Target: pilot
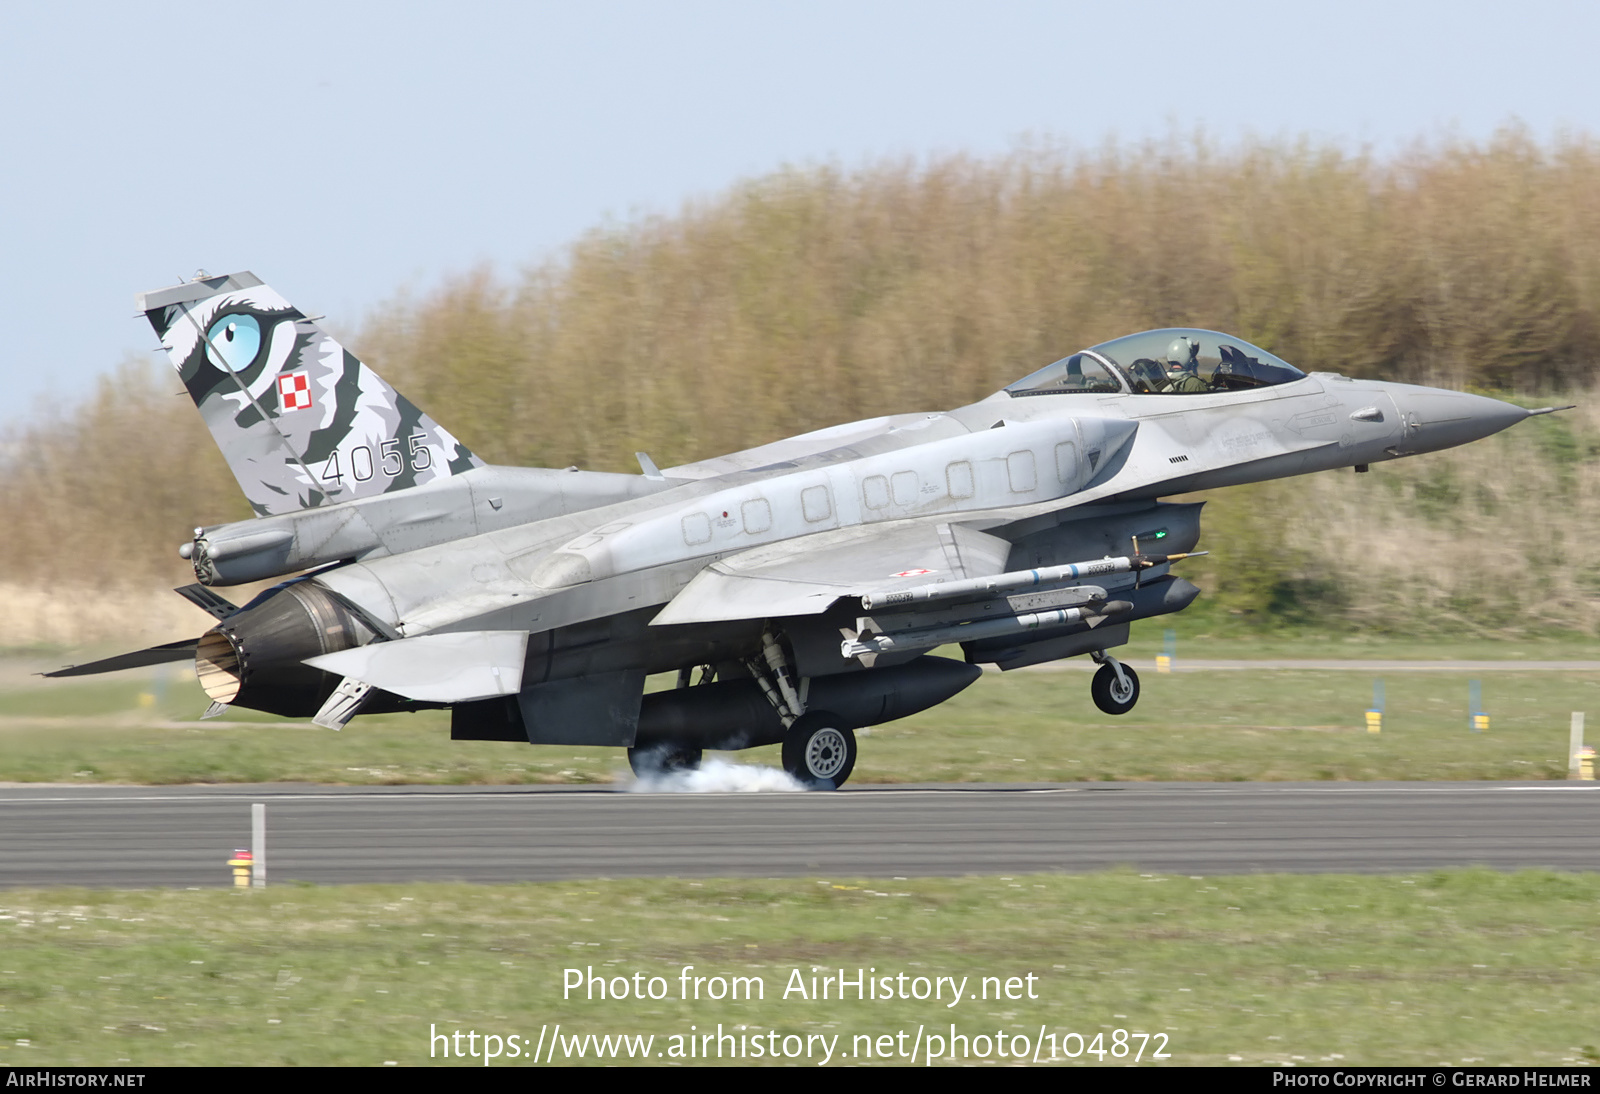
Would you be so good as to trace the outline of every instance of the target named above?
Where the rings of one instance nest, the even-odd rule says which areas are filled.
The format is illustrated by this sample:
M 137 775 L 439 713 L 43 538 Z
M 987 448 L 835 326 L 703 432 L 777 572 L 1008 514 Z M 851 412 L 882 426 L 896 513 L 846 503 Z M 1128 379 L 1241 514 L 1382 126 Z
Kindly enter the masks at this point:
M 1203 393 L 1212 390 L 1210 385 L 1198 375 L 1200 344 L 1186 337 L 1179 337 L 1170 344 L 1167 351 L 1167 383 L 1164 390 L 1173 393 Z

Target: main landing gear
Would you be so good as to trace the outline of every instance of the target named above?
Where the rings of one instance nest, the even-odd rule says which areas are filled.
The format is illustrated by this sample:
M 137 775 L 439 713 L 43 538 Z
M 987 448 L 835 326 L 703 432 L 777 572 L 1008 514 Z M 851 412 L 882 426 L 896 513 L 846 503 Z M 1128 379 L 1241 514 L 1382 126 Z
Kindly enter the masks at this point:
M 1101 666 L 1094 675 L 1091 685 L 1091 695 L 1096 706 L 1102 711 L 1111 715 L 1127 714 L 1137 703 L 1140 691 L 1138 676 L 1131 667 L 1122 663 L 1104 651 L 1099 651 L 1091 655 Z
M 700 749 L 678 744 L 662 744 L 628 748 L 628 759 L 635 776 L 641 779 L 658 777 L 675 773 L 697 770 L 701 764 L 704 752 Z
M 786 733 L 782 747 L 783 764 L 786 771 L 809 789 L 829 790 L 841 787 L 851 772 L 857 757 L 857 743 L 853 729 L 841 725 L 837 716 L 825 711 L 810 711 L 795 720 Z

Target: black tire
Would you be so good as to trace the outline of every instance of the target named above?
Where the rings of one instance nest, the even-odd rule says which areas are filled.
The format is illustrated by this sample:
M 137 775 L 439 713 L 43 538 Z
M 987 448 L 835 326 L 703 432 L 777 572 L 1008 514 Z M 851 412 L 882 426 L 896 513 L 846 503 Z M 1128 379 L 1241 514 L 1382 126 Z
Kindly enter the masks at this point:
M 668 743 L 628 748 L 628 761 L 636 777 L 643 779 L 684 771 L 691 771 L 699 768 L 703 758 L 703 750 L 684 745 Z
M 844 783 L 852 771 L 857 757 L 857 743 L 853 729 L 840 724 L 838 716 L 825 711 L 807 712 L 793 723 L 783 740 L 782 755 L 785 770 L 809 789 L 822 790 L 836 789 Z
M 1109 664 L 1102 665 L 1093 678 L 1091 686 L 1091 695 L 1096 706 L 1102 711 L 1110 715 L 1121 715 L 1130 712 L 1138 701 L 1140 690 L 1138 675 L 1125 663 L 1120 665 L 1129 685 L 1126 689 L 1119 688 L 1115 668 Z

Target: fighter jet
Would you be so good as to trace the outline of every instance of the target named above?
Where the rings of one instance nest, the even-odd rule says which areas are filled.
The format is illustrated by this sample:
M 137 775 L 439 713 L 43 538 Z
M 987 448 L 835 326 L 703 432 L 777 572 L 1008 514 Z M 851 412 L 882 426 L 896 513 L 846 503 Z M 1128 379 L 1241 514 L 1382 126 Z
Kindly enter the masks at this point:
M 490 466 L 252 274 L 203 275 L 137 299 L 256 513 L 252 520 L 198 528 L 181 550 L 198 582 L 177 591 L 218 619 L 203 636 L 51 674 L 99 672 L 192 657 L 213 716 L 235 705 L 342 728 L 356 714 L 448 707 L 453 739 L 622 747 L 639 773 L 695 767 L 704 752 L 781 744 L 784 768 L 809 787 L 833 789 L 848 779 L 857 757 L 856 730 L 928 709 L 974 684 L 986 663 L 1008 670 L 1085 654 L 1098 663 L 1090 697 L 1107 714 L 1127 713 L 1139 699 L 1139 677 L 1109 651 L 1127 643 L 1132 622 L 1183 610 L 1200 590 L 1170 569 L 1198 545 L 1201 504 L 1161 501 L 1188 492 L 1373 463 L 1461 445 L 1543 412 L 1472 394 L 1301 371 L 1259 347 L 1218 331 L 1178 328 L 1136 333 L 1071 354 L 968 406 L 855 421 L 714 459 L 661 469 L 639 452 L 640 475 Z M 286 577 L 240 607 L 213 589 Z M 645 694 L 647 675 L 676 672 L 677 687 Z M 959 645 L 963 661 L 929 652 Z

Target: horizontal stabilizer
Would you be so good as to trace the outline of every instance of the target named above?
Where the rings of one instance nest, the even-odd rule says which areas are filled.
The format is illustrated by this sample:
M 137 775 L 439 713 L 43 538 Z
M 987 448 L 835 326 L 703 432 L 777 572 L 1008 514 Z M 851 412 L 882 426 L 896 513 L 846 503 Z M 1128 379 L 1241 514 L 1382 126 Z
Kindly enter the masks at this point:
M 515 695 L 520 691 L 528 637 L 524 631 L 475 631 L 424 635 L 418 637 L 380 642 L 306 659 L 308 665 L 418 701 L 452 703 Z
M 40 674 L 47 677 L 64 677 L 97 674 L 185 660 L 193 657 L 199 640 L 194 638 L 119 655 L 98 661 Z

